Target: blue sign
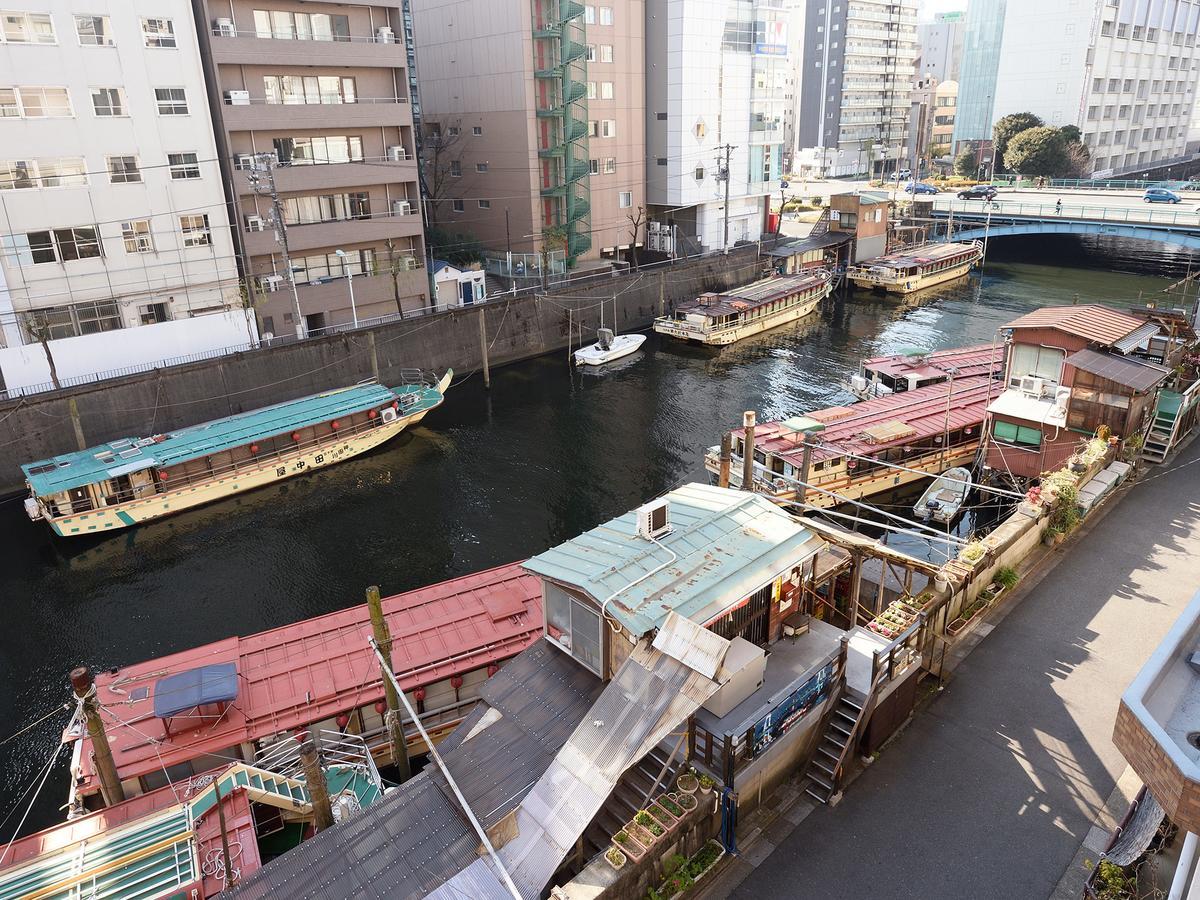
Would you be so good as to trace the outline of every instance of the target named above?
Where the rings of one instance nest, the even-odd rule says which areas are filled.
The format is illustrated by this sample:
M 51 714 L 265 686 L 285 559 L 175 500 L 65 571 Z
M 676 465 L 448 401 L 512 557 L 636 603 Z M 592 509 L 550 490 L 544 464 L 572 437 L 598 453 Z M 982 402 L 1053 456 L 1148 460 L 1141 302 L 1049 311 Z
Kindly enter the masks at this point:
M 753 731 L 753 741 L 749 758 L 754 759 L 763 753 L 770 744 L 783 735 L 812 709 L 827 698 L 832 685 L 835 661 L 831 661 L 791 694 L 777 707 L 755 725 Z

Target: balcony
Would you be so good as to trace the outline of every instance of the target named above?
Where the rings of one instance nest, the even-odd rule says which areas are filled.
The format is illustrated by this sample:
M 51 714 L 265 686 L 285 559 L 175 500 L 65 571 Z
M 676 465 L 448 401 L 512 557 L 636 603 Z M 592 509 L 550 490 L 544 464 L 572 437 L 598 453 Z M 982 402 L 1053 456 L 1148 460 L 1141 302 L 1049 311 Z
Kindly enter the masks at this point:
M 407 64 L 404 43 L 382 43 L 369 38 L 339 41 L 296 40 L 259 38 L 251 32 L 233 37 L 215 35 L 211 37 L 212 57 L 218 65 L 263 64 L 305 66 L 405 68 Z
M 312 192 L 329 189 L 366 187 L 394 183 L 411 183 L 417 181 L 417 162 L 413 160 L 397 161 L 380 160 L 367 162 L 311 165 L 281 165 L 275 168 L 276 187 L 280 193 Z M 240 195 L 249 195 L 254 193 L 247 179 L 248 172 L 235 171 L 236 192 Z
M 356 243 L 380 242 L 390 238 L 419 236 L 423 234 L 422 219 L 414 203 L 412 213 L 405 215 L 379 215 L 369 218 L 287 226 L 289 252 L 295 256 L 311 250 L 335 248 Z M 273 229 L 243 233 L 247 253 L 252 256 L 264 256 L 279 252 Z
M 270 104 L 259 98 L 253 98 L 250 104 L 236 105 L 225 102 L 222 107 L 222 117 L 227 131 L 257 131 L 306 129 L 361 128 L 412 125 L 411 109 L 406 98 L 361 98 L 355 103 L 329 104 Z
M 357 276 L 353 278 L 355 302 L 360 320 L 367 318 L 396 312 L 395 298 L 397 291 L 403 301 L 416 297 L 427 298 L 429 293 L 428 274 L 424 267 L 397 273 L 395 286 L 390 273 Z M 326 325 L 348 324 L 351 320 L 347 282 L 344 277 L 324 281 L 318 284 L 297 284 L 297 290 L 302 314 L 327 313 Z M 293 312 L 293 302 L 289 288 L 285 285 L 263 296 L 259 312 L 274 317 L 277 333 L 282 328 L 283 314 Z M 424 303 L 416 304 L 411 301 L 404 303 L 406 314 Z M 380 266 L 386 266 L 386 262 L 381 261 Z

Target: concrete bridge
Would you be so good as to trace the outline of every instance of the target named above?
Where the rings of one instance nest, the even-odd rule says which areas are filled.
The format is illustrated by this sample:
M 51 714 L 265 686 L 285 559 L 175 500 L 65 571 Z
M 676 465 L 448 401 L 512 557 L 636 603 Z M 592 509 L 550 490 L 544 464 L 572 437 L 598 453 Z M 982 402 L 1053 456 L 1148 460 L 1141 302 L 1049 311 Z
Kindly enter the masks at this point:
M 945 240 L 966 240 L 1030 234 L 1092 234 L 1147 240 L 1200 249 L 1200 209 L 1197 199 L 1187 198 L 1177 204 L 1144 204 L 1139 197 L 1097 197 L 1093 203 L 1090 197 L 1076 195 L 1065 198 L 1060 211 L 1052 200 L 1014 201 L 1001 194 L 994 203 L 970 200 L 940 199 L 934 200 L 933 217 L 938 221 L 940 237 Z

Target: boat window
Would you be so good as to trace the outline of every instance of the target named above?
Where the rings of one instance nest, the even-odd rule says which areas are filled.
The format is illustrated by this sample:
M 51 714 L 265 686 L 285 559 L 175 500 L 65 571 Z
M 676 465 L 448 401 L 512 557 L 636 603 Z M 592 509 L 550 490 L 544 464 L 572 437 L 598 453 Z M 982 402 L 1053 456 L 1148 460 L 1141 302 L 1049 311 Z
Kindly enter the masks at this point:
M 823 461 L 819 461 L 812 464 L 812 469 L 814 472 L 818 472 L 822 471 L 825 467 L 826 463 Z

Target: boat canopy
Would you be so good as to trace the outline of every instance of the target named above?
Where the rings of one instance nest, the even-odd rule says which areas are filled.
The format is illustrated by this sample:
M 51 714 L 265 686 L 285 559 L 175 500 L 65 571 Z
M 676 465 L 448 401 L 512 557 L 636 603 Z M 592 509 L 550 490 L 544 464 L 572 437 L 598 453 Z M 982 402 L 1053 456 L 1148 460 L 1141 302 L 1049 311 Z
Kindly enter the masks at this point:
M 218 419 L 172 432 L 139 439 L 124 438 L 83 450 L 24 465 L 22 469 L 35 495 L 46 496 L 155 466 L 177 464 L 326 421 L 390 404 L 405 387 L 396 391 L 376 383 L 369 383 L 314 395 Z
M 156 718 L 166 719 L 202 706 L 232 702 L 239 695 L 236 663 L 222 663 L 202 666 L 190 669 L 159 679 L 154 683 L 153 692 L 154 714 Z

